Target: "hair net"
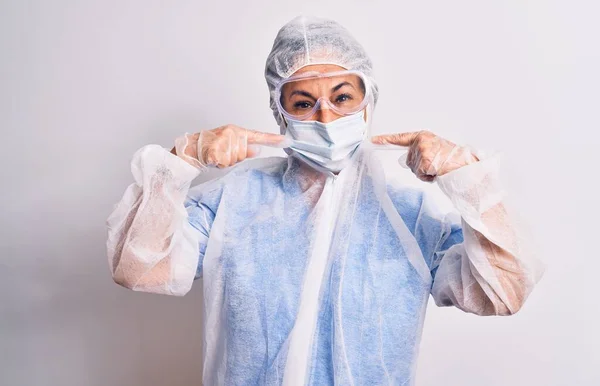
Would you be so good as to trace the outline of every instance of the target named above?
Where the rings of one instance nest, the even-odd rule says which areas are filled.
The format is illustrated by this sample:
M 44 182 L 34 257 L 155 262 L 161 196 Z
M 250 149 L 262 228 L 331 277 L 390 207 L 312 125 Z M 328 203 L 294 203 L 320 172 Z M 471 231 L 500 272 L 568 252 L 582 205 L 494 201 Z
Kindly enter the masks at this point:
M 276 37 L 271 51 L 266 61 L 265 76 L 270 92 L 270 105 L 276 120 L 283 132 L 283 120 L 277 108 L 275 97 L 275 88 L 282 79 L 286 79 L 304 66 L 317 64 L 332 64 L 340 66 L 348 70 L 355 70 L 363 72 L 367 81 L 366 87 L 370 88 L 373 96 L 373 108 L 378 98 L 378 88 L 372 76 L 372 63 L 364 49 L 344 27 L 334 21 L 322 18 L 301 16 L 290 21 L 280 29 Z

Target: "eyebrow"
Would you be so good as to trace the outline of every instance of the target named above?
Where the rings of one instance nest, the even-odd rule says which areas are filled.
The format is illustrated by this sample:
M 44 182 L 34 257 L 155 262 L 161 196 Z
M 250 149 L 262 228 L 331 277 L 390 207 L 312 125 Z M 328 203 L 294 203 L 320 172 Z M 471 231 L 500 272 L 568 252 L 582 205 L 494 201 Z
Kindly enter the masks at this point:
M 355 87 L 350 83 L 346 81 L 345 81 L 332 88 L 332 92 L 338 91 L 340 88 L 346 85 L 350 85 L 353 89 Z
M 300 95 L 311 98 L 316 101 L 316 99 L 313 95 L 306 91 L 302 90 L 295 90 L 290 94 L 289 99 L 290 99 L 295 95 Z M 346 81 L 344 81 L 331 89 L 332 93 L 337 91 L 344 86 L 348 85 L 354 88 L 354 86 L 350 83 Z
M 295 95 L 300 95 L 305 96 L 314 100 L 316 100 L 317 99 L 308 92 L 303 90 L 295 90 L 290 94 L 288 99 L 290 99 Z

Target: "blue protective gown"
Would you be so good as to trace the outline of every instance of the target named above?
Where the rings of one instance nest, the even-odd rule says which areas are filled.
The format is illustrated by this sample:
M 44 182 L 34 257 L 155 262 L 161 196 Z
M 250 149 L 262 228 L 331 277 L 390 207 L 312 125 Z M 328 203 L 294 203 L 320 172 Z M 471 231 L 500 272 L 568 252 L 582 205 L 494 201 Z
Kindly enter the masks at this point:
M 202 276 L 202 265 L 207 247 L 211 241 L 211 227 L 224 204 L 226 208 L 223 239 L 230 240 L 221 251 L 219 258 L 222 269 L 219 280 L 223 280 L 223 318 L 220 325 L 225 335 L 225 383 L 238 385 L 279 384 L 286 365 L 284 345 L 294 325 L 300 304 L 300 295 L 315 229 L 310 224 L 313 205 L 305 200 L 297 180 L 286 176 L 291 174 L 287 162 L 276 161 L 269 173 L 256 169 L 243 169 L 209 186 L 191 190 L 186 205 L 190 223 L 204 236 L 200 243 L 200 258 L 196 277 Z M 318 304 L 318 316 L 308 362 L 307 383 L 317 385 L 338 384 L 385 384 L 402 384 L 411 379 L 426 306 L 432 283 L 421 278 L 408 260 L 399 238 L 381 208 L 371 184 L 364 183 L 356 198 L 354 221 L 342 230 L 348 233 L 346 253 L 331 257 L 322 280 Z M 463 241 L 460 224 L 448 224 L 425 213 L 422 207 L 423 193 L 415 189 L 389 190 L 394 206 L 418 242 L 430 273 L 435 276 L 436 253 Z M 333 228 L 331 237 L 335 242 L 339 239 Z
M 461 214 L 441 211 L 421 189 L 390 182 L 379 162 L 370 152 L 359 150 L 352 163 L 337 176 L 314 171 L 293 157 L 249 160 L 233 168 L 226 176 L 189 189 L 190 182 L 197 174 L 190 165 L 159 147 L 150 145 L 137 152 L 132 165 L 135 181 L 109 219 L 109 260 L 115 281 L 135 290 L 180 295 L 186 294 L 193 280 L 202 278 L 205 317 L 203 381 L 204 385 L 314 385 L 413 384 L 418 348 L 429 294 L 442 306 L 454 305 L 462 310 L 482 315 L 508 315 L 517 311 L 535 282 L 527 256 L 512 252 L 503 261 L 500 247 L 515 252 L 513 234 L 506 231 L 509 219 L 486 216 L 503 201 L 495 179 L 496 160 L 483 160 L 440 177 L 440 186 Z

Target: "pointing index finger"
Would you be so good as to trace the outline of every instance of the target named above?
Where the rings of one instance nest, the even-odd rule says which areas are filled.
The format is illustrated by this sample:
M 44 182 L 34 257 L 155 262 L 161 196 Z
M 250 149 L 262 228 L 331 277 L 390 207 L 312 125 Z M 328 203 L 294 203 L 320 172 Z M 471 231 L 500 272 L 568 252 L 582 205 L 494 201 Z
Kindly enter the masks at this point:
M 271 133 L 260 132 L 252 130 L 247 130 L 247 138 L 248 144 L 252 144 L 263 145 L 273 147 L 282 148 L 289 147 L 288 141 L 285 136 Z
M 405 132 L 407 133 L 385 134 L 372 137 L 371 141 L 376 144 L 384 145 L 389 144 L 401 146 L 410 146 L 415 140 L 420 132 Z

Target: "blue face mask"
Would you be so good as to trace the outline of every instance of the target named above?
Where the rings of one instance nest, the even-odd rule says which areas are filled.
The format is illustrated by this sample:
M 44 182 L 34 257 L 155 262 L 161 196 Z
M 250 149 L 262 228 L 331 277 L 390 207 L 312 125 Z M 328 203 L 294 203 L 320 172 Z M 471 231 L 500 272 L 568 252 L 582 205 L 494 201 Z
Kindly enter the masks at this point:
M 301 121 L 286 118 L 287 126 L 285 134 L 291 141 L 291 147 L 294 155 L 310 164 L 314 164 L 332 172 L 339 172 L 348 164 L 352 156 L 367 134 L 367 124 L 364 119 L 364 110 L 360 112 L 325 123 L 314 121 Z

